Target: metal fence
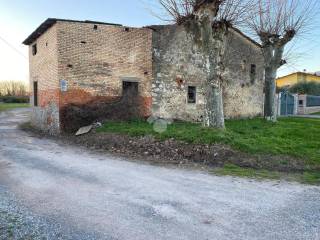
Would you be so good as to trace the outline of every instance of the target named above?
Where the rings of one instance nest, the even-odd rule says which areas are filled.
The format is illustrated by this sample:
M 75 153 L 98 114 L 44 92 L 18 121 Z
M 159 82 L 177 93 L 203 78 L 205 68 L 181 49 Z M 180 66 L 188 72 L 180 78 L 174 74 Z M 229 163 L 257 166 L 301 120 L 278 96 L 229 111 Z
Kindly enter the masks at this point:
M 320 108 L 320 96 L 316 96 L 308 95 L 306 99 L 306 106 L 309 107 L 317 107 L 319 106 Z

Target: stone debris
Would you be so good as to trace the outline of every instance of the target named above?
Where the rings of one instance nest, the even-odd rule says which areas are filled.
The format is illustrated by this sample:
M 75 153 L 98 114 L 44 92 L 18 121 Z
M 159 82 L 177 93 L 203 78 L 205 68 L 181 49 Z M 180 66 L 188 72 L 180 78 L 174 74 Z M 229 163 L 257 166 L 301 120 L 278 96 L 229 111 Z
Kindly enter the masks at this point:
M 88 125 L 90 126 L 86 126 L 79 129 L 75 135 L 78 136 L 83 135 L 88 133 L 93 129 L 93 125 Z

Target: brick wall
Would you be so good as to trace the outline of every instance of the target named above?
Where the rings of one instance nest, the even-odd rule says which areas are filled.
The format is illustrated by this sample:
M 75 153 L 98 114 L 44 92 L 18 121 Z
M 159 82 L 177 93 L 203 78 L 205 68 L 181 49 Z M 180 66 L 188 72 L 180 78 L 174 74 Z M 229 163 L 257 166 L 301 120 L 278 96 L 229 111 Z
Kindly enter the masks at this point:
M 192 40 L 183 26 L 155 26 L 153 41 L 154 71 L 154 81 L 152 86 L 153 104 L 152 109 L 154 115 L 166 118 L 173 118 L 185 120 L 201 121 L 204 109 L 204 93 L 206 74 L 204 69 L 205 65 L 202 55 L 194 50 Z M 226 81 L 224 83 L 224 110 L 226 118 L 250 117 L 262 114 L 263 108 L 263 60 L 260 49 L 253 43 L 235 31 L 229 33 L 225 64 L 227 69 Z M 187 96 L 188 86 L 195 86 L 197 91 L 195 104 L 187 102 Z M 256 64 L 256 76 L 252 80 L 250 75 L 251 64 Z
M 57 27 L 55 26 L 49 29 L 32 44 L 29 47 L 29 57 L 30 87 L 33 91 L 33 83 L 38 82 L 38 106 L 33 108 L 33 112 L 31 122 L 34 126 L 51 133 L 57 133 L 59 130 L 59 114 L 58 112 L 59 104 L 58 63 L 57 46 Z M 36 55 L 33 55 L 33 47 L 35 43 L 37 47 L 37 51 Z M 34 105 L 33 93 L 31 96 L 31 104 Z
M 38 51 L 36 55 L 32 55 L 32 43 L 30 47 L 30 87 L 34 81 L 38 81 L 39 95 L 39 107 L 35 107 L 32 119 L 33 124 L 40 128 L 53 134 L 59 132 L 62 118 L 59 113 L 62 108 L 70 104 L 84 104 L 94 101 L 111 101 L 122 96 L 122 81 L 133 81 L 139 83 L 139 97 L 142 108 L 142 115 L 151 115 L 151 100 L 152 58 L 152 30 L 145 28 L 129 28 L 111 25 L 75 22 L 58 21 L 35 41 Z M 61 91 L 60 86 L 61 79 L 67 83 L 67 91 Z M 31 100 L 33 104 L 33 96 Z
M 116 26 L 99 24 L 68 22 L 58 22 L 58 54 L 59 52 L 58 64 L 59 80 L 67 80 L 68 92 L 62 92 L 60 96 L 61 106 L 72 103 L 85 103 L 104 96 L 111 97 L 117 97 L 122 96 L 122 81 L 139 81 L 139 94 L 146 105 L 145 107 L 149 110 L 151 103 L 152 54 L 151 48 L 152 36 L 152 30 L 144 28 L 127 28 L 120 26 Z

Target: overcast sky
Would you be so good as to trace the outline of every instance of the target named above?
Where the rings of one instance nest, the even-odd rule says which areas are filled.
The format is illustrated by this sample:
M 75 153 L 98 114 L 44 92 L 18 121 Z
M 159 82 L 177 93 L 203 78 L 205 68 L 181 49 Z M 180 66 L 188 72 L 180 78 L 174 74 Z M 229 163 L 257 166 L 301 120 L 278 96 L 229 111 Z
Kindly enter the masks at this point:
M 130 26 L 142 26 L 161 23 L 161 21 L 152 15 L 146 3 L 153 3 L 153 8 L 155 0 L 56 0 L 0 0 L 0 80 L 28 80 L 28 64 L 27 47 L 22 45 L 22 41 L 46 19 L 50 17 L 71 19 L 78 20 L 93 20 L 107 22 L 118 23 Z M 309 71 L 320 71 L 320 26 L 313 34 L 299 39 L 292 54 L 292 60 L 289 66 L 282 70 L 281 74 L 307 69 Z

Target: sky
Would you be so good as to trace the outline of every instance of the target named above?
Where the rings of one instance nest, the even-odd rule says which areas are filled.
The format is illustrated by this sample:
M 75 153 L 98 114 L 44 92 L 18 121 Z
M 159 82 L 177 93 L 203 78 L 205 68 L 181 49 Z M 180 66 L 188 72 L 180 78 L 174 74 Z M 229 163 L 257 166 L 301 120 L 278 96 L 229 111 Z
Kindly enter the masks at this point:
M 151 9 L 154 9 L 156 0 L 55 0 L 0 0 L 0 81 L 9 80 L 21 80 L 27 82 L 29 77 L 28 68 L 28 48 L 21 43 L 30 34 L 46 19 L 50 17 L 78 20 L 92 20 L 115 23 L 136 27 L 164 23 L 152 14 Z M 311 72 L 320 71 L 320 27 L 313 29 L 313 34 L 299 38 L 294 44 L 290 55 L 291 57 L 289 64 L 280 71 L 278 75 L 283 75 L 291 72 L 307 70 Z

